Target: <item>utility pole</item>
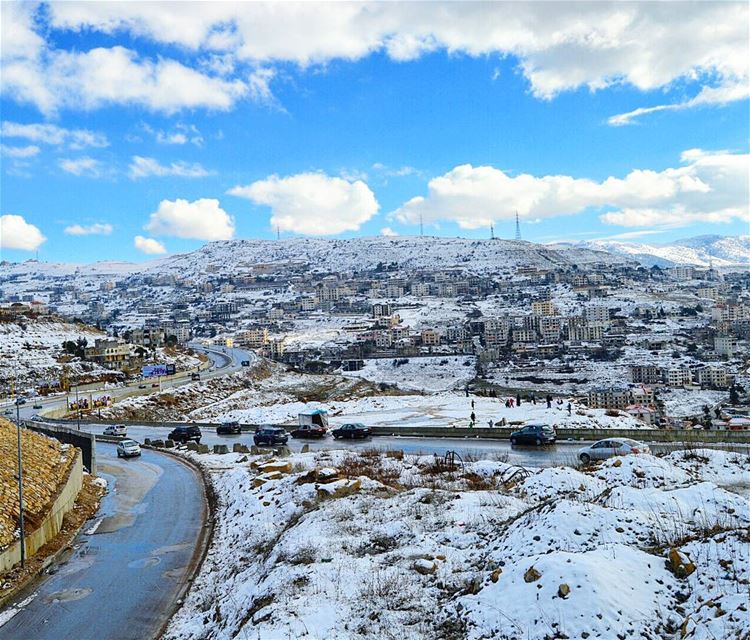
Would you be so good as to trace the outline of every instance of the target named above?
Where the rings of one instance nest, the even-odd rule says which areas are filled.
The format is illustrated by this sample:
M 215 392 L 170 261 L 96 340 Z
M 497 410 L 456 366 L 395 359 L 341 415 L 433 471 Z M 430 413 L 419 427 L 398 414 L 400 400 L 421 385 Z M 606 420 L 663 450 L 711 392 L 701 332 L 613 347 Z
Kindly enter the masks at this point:
M 76 406 L 77 424 L 77 428 L 80 432 L 80 421 L 81 413 L 79 397 L 79 386 L 77 380 L 75 390 L 76 388 Z
M 16 374 L 16 412 L 17 434 L 17 457 L 18 479 L 19 507 L 20 552 L 21 554 L 21 568 L 25 567 L 25 559 L 26 555 L 25 544 L 24 510 L 23 491 L 22 443 L 21 438 L 21 432 L 19 396 L 18 380 Z
M 277 233 L 277 240 L 280 240 L 280 227 L 277 225 L 276 229 Z
M 494 240 L 495 236 L 494 235 L 494 224 L 492 223 L 490 224 L 491 240 Z
M 423 217 L 421 213 L 419 218 L 420 232 L 420 236 L 421 238 L 424 234 L 423 223 Z

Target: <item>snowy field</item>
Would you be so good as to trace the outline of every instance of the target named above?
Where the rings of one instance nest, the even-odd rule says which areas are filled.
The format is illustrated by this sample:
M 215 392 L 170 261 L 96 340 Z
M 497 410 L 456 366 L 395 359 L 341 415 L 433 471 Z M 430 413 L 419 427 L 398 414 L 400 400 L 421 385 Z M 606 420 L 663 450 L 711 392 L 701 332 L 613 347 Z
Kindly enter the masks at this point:
M 378 383 L 385 383 L 398 386 L 400 389 L 433 392 L 464 388 L 475 376 L 476 357 L 472 356 L 437 356 L 432 357 L 385 359 L 366 359 L 364 368 L 358 371 L 343 373 L 349 377 L 359 377 Z
M 438 466 L 432 457 L 392 457 L 383 453 L 315 452 L 272 461 L 262 456 L 189 454 L 207 470 L 218 496 L 216 532 L 202 570 L 164 636 L 171 640 L 250 638 L 257 640 L 286 639 L 482 639 L 621 638 L 709 640 L 746 639 L 750 623 L 750 458 L 745 454 L 697 449 L 660 458 L 645 455 L 611 460 L 591 469 L 547 468 L 507 484 L 502 481 L 512 472 L 503 462 L 478 460 L 452 472 Z

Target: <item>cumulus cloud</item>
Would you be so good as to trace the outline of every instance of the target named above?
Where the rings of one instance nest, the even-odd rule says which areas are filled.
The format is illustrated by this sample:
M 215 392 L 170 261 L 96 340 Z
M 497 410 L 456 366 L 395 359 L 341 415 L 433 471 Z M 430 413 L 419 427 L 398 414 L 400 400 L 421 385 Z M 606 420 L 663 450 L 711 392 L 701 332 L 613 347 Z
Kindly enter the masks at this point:
M 67 146 L 71 149 L 77 150 L 89 147 L 95 147 L 99 148 L 108 146 L 108 141 L 105 135 L 85 129 L 67 129 L 51 124 L 41 123 L 23 124 L 4 120 L 0 126 L 0 135 L 4 138 L 19 138 L 38 143 L 56 146 Z
M 163 254 L 167 252 L 166 248 L 162 243 L 155 239 L 145 237 L 137 234 L 134 238 L 134 247 L 138 250 L 145 254 L 154 255 Z
M 379 206 L 374 194 L 362 180 L 352 181 L 319 173 L 303 173 L 282 178 L 274 175 L 246 186 L 237 186 L 229 190 L 229 194 L 246 198 L 257 204 L 270 206 L 272 213 L 270 221 L 272 226 L 281 230 L 310 235 L 329 235 L 356 230 L 378 212 Z
M 199 199 L 192 202 L 182 199 L 178 199 L 174 201 L 166 200 L 161 201 L 157 210 L 151 214 L 149 221 L 143 228 L 155 235 L 160 235 L 211 241 L 218 240 L 228 240 L 232 238 L 235 230 L 234 219 L 221 208 L 218 199 Z
M 171 176 L 175 177 L 198 178 L 210 175 L 212 174 L 198 163 L 188 163 L 181 161 L 173 162 L 168 165 L 163 165 L 153 158 L 137 156 L 133 156 L 129 169 L 129 175 L 132 179 L 136 179 L 154 176 L 159 177 Z
M 196 106 L 225 109 L 244 97 L 267 100 L 274 63 L 293 62 L 302 68 L 336 59 L 356 60 L 380 51 L 394 60 L 409 61 L 436 50 L 478 56 L 513 55 L 533 94 L 544 100 L 583 86 L 595 91 L 615 84 L 627 84 L 644 91 L 669 87 L 678 79 L 697 80 L 702 88 L 721 90 L 748 81 L 748 5 L 742 2 L 652 3 L 261 3 L 182 3 L 176 11 L 157 3 L 51 2 L 44 12 L 3 2 L 4 36 L 7 29 L 10 45 L 3 46 L 4 88 L 10 94 L 48 110 L 62 105 L 92 107 L 111 102 L 129 102 L 164 111 Z M 40 35 L 48 32 L 89 30 L 112 35 L 123 32 L 166 46 L 177 45 L 186 53 L 184 65 L 164 56 L 152 61 L 120 47 L 71 53 L 54 49 Z
M 63 230 L 65 234 L 78 236 L 95 235 L 110 235 L 113 230 L 113 226 L 108 223 L 93 223 L 95 224 L 85 225 L 76 224 L 68 226 Z
M 385 227 L 381 229 L 381 235 L 385 236 L 386 237 L 393 237 L 398 236 L 398 233 L 391 228 L 389 227 Z
M 727 222 L 737 219 L 748 219 L 748 172 L 750 165 L 750 155 L 692 149 L 681 154 L 682 166 L 661 171 L 634 170 L 622 178 L 612 177 L 600 182 L 563 175 L 536 176 L 525 174 L 514 176 L 490 166 L 461 165 L 442 176 L 429 180 L 427 197 L 419 196 L 411 199 L 391 215 L 400 221 L 409 224 L 449 220 L 466 229 L 476 229 L 501 220 L 512 220 L 517 212 L 525 220 L 575 214 L 591 209 L 602 211 L 601 221 L 627 227 L 655 225 L 685 226 L 693 222 Z
M 0 247 L 7 249 L 15 249 L 27 251 L 35 251 L 46 240 L 39 228 L 32 224 L 26 222 L 22 215 L 7 214 L 0 216 Z
M 17 146 L 9 146 L 2 144 L 4 145 L 0 145 L 0 152 L 5 156 L 11 158 L 27 158 L 39 155 L 40 149 L 37 145 Z
M 98 177 L 103 174 L 102 164 L 97 160 L 88 156 L 84 156 L 79 158 L 66 158 L 60 159 L 58 163 L 62 170 L 76 176 Z

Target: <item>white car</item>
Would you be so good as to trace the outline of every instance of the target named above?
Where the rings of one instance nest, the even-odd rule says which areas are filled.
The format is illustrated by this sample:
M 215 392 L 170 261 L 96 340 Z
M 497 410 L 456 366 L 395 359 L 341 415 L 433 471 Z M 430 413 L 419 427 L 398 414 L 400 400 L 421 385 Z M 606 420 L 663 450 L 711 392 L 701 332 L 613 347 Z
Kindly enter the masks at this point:
M 616 456 L 644 453 L 649 454 L 651 453 L 648 446 L 637 441 L 627 438 L 609 438 L 597 442 L 592 445 L 580 449 L 578 453 L 578 457 L 581 462 L 586 464 L 594 460 L 601 460 Z
M 133 457 L 141 455 L 141 449 L 139 443 L 133 440 L 126 439 L 117 444 L 117 454 L 118 458 L 123 457 Z
M 124 425 L 112 425 L 104 428 L 103 434 L 107 436 L 127 436 L 127 430 Z

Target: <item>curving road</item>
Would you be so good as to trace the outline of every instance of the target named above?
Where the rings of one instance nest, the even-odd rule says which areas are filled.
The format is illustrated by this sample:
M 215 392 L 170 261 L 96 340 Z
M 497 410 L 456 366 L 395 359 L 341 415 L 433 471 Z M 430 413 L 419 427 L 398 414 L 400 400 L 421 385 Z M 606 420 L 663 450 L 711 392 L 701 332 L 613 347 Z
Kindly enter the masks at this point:
M 141 640 L 155 637 L 171 613 L 195 556 L 204 526 L 206 505 L 202 481 L 193 470 L 173 457 L 144 450 L 141 459 L 117 460 L 114 446 L 100 443 L 96 446 L 100 474 L 109 481 L 109 491 L 95 520 L 87 524 L 75 540 L 73 551 L 55 563 L 30 595 L 21 596 L 20 603 L 0 614 L 0 640 L 59 640 L 70 638 L 81 640 Z

